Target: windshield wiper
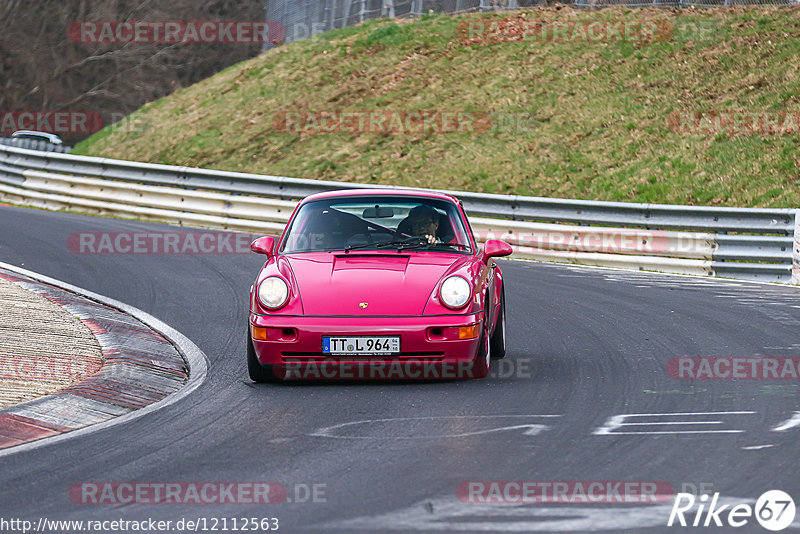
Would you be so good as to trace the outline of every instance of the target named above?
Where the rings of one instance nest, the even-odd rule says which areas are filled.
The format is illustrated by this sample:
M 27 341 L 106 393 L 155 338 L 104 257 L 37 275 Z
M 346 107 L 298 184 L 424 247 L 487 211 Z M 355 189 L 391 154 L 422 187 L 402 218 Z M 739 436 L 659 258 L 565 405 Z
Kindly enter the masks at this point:
M 426 244 L 422 238 L 415 237 L 402 240 L 396 240 L 373 243 L 364 243 L 353 245 L 348 245 L 343 249 L 346 253 L 352 250 L 368 248 L 373 247 L 377 248 L 392 247 L 392 248 L 396 247 L 400 250 L 408 248 L 412 248 Z
M 366 243 L 355 245 L 348 245 L 343 251 L 348 252 L 351 250 L 361 249 L 373 247 L 378 248 L 396 248 L 398 251 L 416 248 L 427 247 L 434 247 L 443 246 L 464 249 L 471 248 L 467 245 L 456 243 L 446 243 L 442 242 L 430 243 L 424 238 L 420 237 L 411 237 L 403 240 L 396 240 L 373 243 Z
M 415 237 L 400 241 L 393 241 L 385 246 L 394 245 L 401 245 L 403 249 L 409 248 L 428 247 L 454 247 L 462 250 L 471 248 L 470 246 L 459 243 L 436 242 L 430 243 L 424 238 Z
M 353 245 L 349 245 L 344 248 L 344 252 L 348 252 L 351 250 L 360 249 L 378 246 L 379 245 L 383 243 L 362 243 L 364 244 Z
M 381 248 L 386 247 L 396 248 L 398 251 L 420 247 L 427 245 L 427 241 L 423 238 L 419 237 L 412 237 L 402 240 L 395 240 L 376 244 L 376 246 Z

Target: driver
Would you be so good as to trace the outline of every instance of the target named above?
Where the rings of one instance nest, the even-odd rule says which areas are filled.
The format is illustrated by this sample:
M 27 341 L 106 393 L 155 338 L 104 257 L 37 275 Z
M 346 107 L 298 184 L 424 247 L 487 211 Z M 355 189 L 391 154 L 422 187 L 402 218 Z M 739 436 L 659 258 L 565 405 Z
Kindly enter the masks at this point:
M 409 225 L 411 235 L 423 237 L 429 244 L 440 243 L 441 241 L 437 236 L 437 232 L 440 220 L 438 212 L 432 207 L 425 205 L 419 205 L 412 209 L 407 218 Z

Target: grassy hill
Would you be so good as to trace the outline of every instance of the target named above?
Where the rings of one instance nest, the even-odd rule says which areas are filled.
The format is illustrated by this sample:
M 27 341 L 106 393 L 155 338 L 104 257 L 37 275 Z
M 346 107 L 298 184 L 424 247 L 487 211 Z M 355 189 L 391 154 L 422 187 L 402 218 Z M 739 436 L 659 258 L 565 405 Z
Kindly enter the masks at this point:
M 142 161 L 319 179 L 588 199 L 733 206 L 800 207 L 800 133 L 716 132 L 712 125 L 686 132 L 669 126 L 669 117 L 677 112 L 800 111 L 800 9 L 764 7 L 697 10 L 631 9 L 575 10 L 555 7 L 524 12 L 425 17 L 414 21 L 373 21 L 274 49 L 138 110 L 125 122 L 103 130 L 77 147 L 76 153 Z M 466 133 L 404 132 L 324 133 L 305 120 L 321 111 L 388 110 L 404 118 L 407 111 L 469 112 L 480 126 Z M 533 27 L 551 27 L 555 21 L 577 21 L 576 29 L 591 22 L 646 21 L 671 30 L 656 40 L 589 40 L 575 34 L 548 42 L 535 39 L 505 42 L 495 34 L 487 42 L 465 42 L 465 24 L 483 24 L 486 32 L 492 31 L 491 21 L 511 20 L 503 32 L 526 21 L 550 21 Z M 281 113 L 304 113 L 303 132 L 282 131 Z

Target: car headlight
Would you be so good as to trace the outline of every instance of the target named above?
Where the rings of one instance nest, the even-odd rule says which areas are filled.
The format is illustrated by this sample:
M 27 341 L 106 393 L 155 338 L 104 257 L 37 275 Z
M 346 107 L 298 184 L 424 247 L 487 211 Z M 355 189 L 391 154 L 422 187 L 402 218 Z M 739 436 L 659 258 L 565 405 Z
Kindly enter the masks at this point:
M 469 283 L 462 276 L 451 276 L 445 280 L 441 287 L 440 292 L 441 298 L 443 302 L 447 307 L 455 309 L 461 308 L 469 301 L 471 294 L 471 289 Z
M 276 276 L 272 276 L 263 280 L 258 287 L 258 297 L 261 304 L 270 309 L 278 309 L 286 303 L 288 296 L 288 287 L 286 283 L 282 278 Z

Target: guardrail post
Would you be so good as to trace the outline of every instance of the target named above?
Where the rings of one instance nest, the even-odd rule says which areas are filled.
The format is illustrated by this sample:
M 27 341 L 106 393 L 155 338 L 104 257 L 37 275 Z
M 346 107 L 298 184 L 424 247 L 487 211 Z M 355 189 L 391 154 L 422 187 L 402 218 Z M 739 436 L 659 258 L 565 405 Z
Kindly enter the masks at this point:
M 800 209 L 795 211 L 795 223 L 793 236 L 792 259 L 792 285 L 800 285 Z

